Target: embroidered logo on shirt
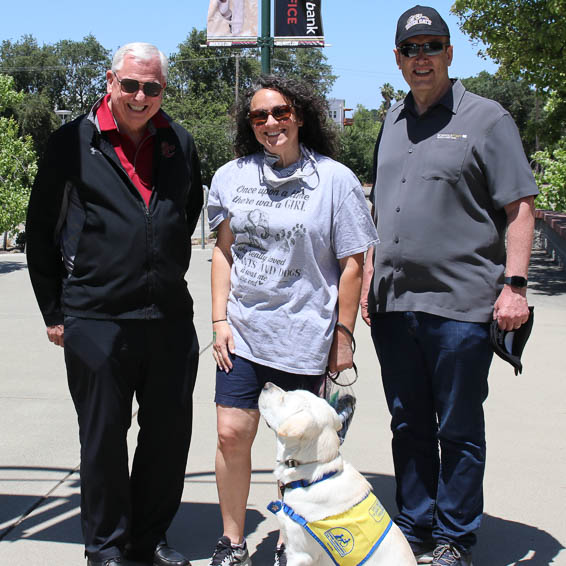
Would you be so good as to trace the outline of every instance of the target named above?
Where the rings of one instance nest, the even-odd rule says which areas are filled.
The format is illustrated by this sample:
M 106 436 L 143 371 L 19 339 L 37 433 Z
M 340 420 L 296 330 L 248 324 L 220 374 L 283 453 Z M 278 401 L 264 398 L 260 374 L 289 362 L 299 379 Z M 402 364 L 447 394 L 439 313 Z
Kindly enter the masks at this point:
M 419 13 L 420 14 L 415 14 L 409 17 L 406 24 L 405 29 L 408 30 L 416 25 L 427 25 L 432 26 L 432 21 L 428 17 L 423 15 Z
M 441 133 L 437 134 L 437 139 L 458 140 L 467 139 L 468 136 L 466 134 L 446 133 Z
M 176 151 L 176 146 L 172 145 L 165 141 L 164 140 L 161 144 L 161 152 L 164 158 L 169 158 L 173 157 Z

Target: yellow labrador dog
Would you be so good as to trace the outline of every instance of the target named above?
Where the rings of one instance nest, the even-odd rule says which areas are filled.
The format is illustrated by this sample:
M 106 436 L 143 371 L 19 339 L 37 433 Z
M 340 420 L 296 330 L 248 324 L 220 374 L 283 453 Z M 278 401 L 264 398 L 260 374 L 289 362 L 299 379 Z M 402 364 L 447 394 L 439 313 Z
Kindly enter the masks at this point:
M 340 456 L 338 432 L 342 424 L 335 410 L 324 400 L 309 392 L 300 390 L 287 392 L 268 382 L 259 397 L 259 409 L 268 426 L 275 431 L 277 438 L 277 463 L 273 474 L 283 485 L 284 499 L 270 503 L 269 509 L 277 515 L 285 541 L 288 566 L 319 566 L 334 565 L 355 566 L 362 563 L 371 566 L 415 566 L 416 561 L 404 536 L 375 497 L 367 480 Z

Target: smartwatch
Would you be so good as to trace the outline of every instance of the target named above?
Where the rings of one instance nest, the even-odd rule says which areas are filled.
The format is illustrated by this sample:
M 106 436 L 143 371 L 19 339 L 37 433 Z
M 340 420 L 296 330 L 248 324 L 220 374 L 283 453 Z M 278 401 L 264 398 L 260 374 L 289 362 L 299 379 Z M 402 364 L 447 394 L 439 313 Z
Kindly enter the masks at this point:
M 504 283 L 507 285 L 517 288 L 523 288 L 527 287 L 527 279 L 521 276 L 510 276 L 504 278 Z

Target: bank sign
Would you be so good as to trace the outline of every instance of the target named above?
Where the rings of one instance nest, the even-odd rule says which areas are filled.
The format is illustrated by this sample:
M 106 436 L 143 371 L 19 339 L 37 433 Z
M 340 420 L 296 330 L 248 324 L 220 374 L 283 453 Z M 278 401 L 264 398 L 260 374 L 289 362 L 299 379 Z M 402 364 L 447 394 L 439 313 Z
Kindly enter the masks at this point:
M 321 7 L 322 0 L 275 0 L 275 32 L 274 42 L 276 46 L 299 47 L 308 47 L 317 46 L 324 47 L 325 43 L 322 24 Z

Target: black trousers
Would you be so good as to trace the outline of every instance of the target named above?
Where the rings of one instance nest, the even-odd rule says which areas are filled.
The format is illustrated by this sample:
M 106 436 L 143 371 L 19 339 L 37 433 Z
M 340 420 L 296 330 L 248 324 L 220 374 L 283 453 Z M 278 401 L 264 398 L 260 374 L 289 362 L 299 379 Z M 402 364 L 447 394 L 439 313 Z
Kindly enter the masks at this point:
M 183 491 L 185 471 L 192 430 L 192 397 L 198 366 L 198 342 L 192 320 L 100 320 L 65 317 L 64 345 L 69 387 L 78 416 L 81 451 L 81 517 L 86 555 L 97 562 L 119 556 L 127 544 L 138 554 L 151 554 L 158 543 L 165 540 L 165 534 L 178 509 Z M 140 428 L 130 475 L 126 437 L 131 423 L 133 394 L 139 403 L 138 422 Z

